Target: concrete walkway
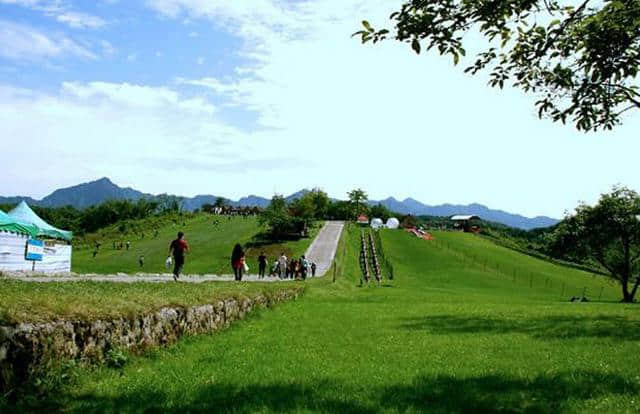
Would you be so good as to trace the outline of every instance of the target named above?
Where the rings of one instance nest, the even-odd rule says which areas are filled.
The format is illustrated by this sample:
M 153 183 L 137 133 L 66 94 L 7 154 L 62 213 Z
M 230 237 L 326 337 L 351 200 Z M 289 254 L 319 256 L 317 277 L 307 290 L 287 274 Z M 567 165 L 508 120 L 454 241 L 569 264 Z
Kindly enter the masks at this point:
M 329 221 L 323 227 L 316 238 L 309 247 L 305 255 L 306 258 L 311 261 L 317 264 L 316 276 L 324 276 L 331 266 L 335 256 L 339 240 L 344 226 L 344 222 L 336 221 Z
M 140 274 L 130 275 L 122 273 L 108 275 L 98 274 L 64 274 L 47 276 L 18 272 L 3 272 L 3 277 L 7 279 L 31 282 L 63 282 L 84 281 L 130 283 L 142 282 L 157 283 L 173 282 L 173 274 Z M 305 255 L 307 259 L 316 262 L 317 266 L 316 276 L 323 276 L 330 267 L 334 258 L 344 223 L 340 222 L 326 222 L 308 249 Z M 218 275 L 207 274 L 203 275 L 184 275 L 179 278 L 180 282 L 192 283 L 215 282 L 230 282 L 234 280 L 233 275 Z M 253 282 L 291 282 L 291 279 L 280 279 L 276 277 L 267 277 L 260 280 L 257 275 L 245 275 L 242 281 Z

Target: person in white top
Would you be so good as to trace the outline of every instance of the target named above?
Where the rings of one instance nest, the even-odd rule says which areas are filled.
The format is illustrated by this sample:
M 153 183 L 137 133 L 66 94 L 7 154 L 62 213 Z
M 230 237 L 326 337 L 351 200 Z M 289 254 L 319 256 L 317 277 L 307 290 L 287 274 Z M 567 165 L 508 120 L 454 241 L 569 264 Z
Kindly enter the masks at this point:
M 284 252 L 282 252 L 280 257 L 278 258 L 279 268 L 279 278 L 283 279 L 282 278 L 285 273 L 286 275 L 286 271 L 288 260 Z

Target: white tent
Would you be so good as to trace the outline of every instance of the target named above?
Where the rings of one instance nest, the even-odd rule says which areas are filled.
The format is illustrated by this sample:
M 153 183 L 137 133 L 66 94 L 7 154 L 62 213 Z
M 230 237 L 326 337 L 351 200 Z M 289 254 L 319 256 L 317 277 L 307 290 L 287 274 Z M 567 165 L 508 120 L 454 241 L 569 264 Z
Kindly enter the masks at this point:
M 387 219 L 386 227 L 390 229 L 398 229 L 400 225 L 400 223 L 398 219 L 394 217 Z
M 32 262 L 25 260 L 25 249 L 29 236 L 25 234 L 14 233 L 12 232 L 0 231 L 0 270 L 7 271 L 28 271 L 32 270 Z
M 72 236 L 70 232 L 57 229 L 45 222 L 32 211 L 24 201 L 9 214 L 0 211 L 0 270 L 11 271 L 34 271 L 47 274 L 71 272 L 71 266 L 72 246 L 58 240 L 61 239 L 70 240 Z M 34 262 L 26 259 L 26 251 L 27 241 L 32 238 L 36 239 L 43 238 L 47 239 L 44 244 L 42 260 Z
M 378 229 L 384 227 L 384 223 L 382 219 L 378 218 L 373 218 L 371 222 L 371 227 L 375 229 Z

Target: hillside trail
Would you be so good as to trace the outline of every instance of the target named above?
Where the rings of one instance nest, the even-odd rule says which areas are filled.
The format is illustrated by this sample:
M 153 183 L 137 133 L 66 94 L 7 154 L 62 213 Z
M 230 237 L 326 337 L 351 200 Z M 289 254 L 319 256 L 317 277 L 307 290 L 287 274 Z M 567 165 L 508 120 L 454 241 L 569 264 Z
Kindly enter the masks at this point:
M 141 273 L 130 275 L 122 273 L 114 274 L 63 274 L 47 276 L 18 272 L 14 273 L 10 272 L 2 275 L 7 279 L 29 282 L 65 282 L 84 281 L 126 283 L 148 282 L 153 283 L 174 283 L 172 274 L 145 274 Z M 339 239 L 345 222 L 327 221 L 307 250 L 305 257 L 309 260 L 315 262 L 317 266 L 316 277 L 323 277 L 331 265 L 335 256 Z M 182 275 L 178 281 L 186 283 L 222 282 L 229 282 L 234 281 L 234 275 L 220 275 L 206 274 L 204 275 Z M 291 282 L 291 279 L 280 279 L 276 277 L 267 277 L 260 280 L 256 274 L 251 274 L 243 276 L 243 281 L 250 282 Z

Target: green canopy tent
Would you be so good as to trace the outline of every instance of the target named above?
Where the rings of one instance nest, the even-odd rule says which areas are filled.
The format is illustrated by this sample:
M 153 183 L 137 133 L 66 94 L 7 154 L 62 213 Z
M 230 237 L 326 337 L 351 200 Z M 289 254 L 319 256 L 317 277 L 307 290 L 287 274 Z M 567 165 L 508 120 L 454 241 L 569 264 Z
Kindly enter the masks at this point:
M 0 210 L 0 231 L 4 231 L 14 233 L 28 235 L 32 237 L 36 237 L 38 233 L 38 228 L 31 224 L 27 224 L 15 219 L 7 214 Z
M 69 241 L 72 239 L 72 232 L 59 229 L 46 222 L 41 218 L 30 208 L 26 202 L 22 201 L 21 203 L 8 213 L 8 216 L 23 223 L 31 224 L 37 228 L 37 236 L 42 237 L 42 236 Z

